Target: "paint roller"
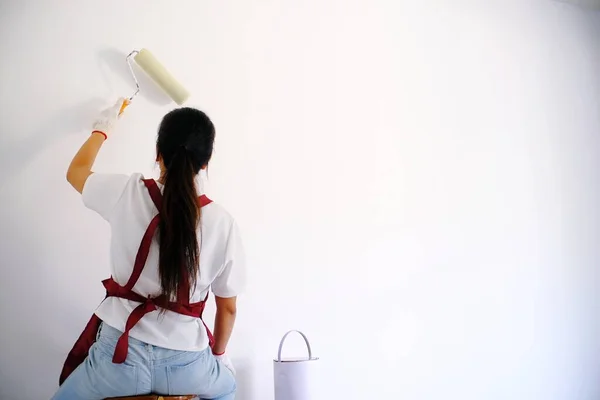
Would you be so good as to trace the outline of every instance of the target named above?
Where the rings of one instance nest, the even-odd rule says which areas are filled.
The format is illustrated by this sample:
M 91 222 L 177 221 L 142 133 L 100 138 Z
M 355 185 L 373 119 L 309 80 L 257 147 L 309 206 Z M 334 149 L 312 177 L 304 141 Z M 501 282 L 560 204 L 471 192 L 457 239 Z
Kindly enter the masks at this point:
M 156 58 L 149 50 L 143 48 L 140 50 L 133 50 L 126 58 L 129 68 L 136 85 L 136 92 L 124 101 L 120 111 L 120 115 L 129 104 L 130 104 L 140 91 L 140 86 L 133 68 L 134 61 L 169 97 L 179 105 L 181 105 L 189 98 L 189 93 L 171 74 Z

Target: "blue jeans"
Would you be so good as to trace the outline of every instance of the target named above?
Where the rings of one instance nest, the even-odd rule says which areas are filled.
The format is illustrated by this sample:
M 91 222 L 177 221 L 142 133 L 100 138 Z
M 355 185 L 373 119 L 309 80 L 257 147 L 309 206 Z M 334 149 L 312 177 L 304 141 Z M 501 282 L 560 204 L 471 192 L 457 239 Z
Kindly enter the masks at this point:
M 226 400 L 234 400 L 236 387 L 235 379 L 231 372 L 213 356 L 210 348 L 199 352 L 179 351 L 150 345 L 130 337 L 127 360 L 122 364 L 114 364 L 112 360 L 114 349 L 121 332 L 103 322 L 96 341 L 91 348 L 88 357 L 68 378 L 54 395 L 53 400 L 74 400 L 79 399 L 86 400 L 103 399 L 109 397 L 141 395 L 153 393 L 165 395 L 178 395 L 193 394 L 203 399 Z

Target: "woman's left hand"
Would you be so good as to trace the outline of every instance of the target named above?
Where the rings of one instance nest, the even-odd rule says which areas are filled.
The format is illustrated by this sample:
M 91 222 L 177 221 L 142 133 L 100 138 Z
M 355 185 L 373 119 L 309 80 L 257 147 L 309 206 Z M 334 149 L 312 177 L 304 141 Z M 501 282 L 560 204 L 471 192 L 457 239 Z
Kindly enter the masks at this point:
M 215 355 L 215 358 L 231 371 L 234 376 L 236 375 L 236 371 L 230 359 L 226 353 L 219 355 Z

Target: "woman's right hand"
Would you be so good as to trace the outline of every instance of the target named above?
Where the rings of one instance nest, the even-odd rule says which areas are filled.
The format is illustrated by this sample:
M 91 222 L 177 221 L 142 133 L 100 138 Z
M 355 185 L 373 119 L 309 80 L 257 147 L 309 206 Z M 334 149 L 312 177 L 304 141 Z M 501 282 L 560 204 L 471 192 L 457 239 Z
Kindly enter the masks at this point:
M 116 103 L 112 106 L 102 111 L 98 116 L 94 122 L 92 126 L 92 132 L 96 132 L 100 133 L 107 139 L 110 135 L 120 115 L 121 110 L 123 106 L 127 100 L 124 98 L 119 98 Z

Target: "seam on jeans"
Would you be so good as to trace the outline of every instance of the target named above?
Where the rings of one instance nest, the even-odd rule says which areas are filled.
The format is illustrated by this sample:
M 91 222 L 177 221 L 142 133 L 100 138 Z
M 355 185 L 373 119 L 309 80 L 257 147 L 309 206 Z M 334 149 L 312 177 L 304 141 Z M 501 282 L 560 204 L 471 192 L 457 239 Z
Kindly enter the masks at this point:
M 149 365 L 151 389 L 153 389 L 155 386 L 155 376 L 154 359 L 154 355 L 151 359 L 150 356 L 148 359 Z
M 135 393 L 136 395 L 140 394 L 140 383 L 139 370 L 139 366 L 136 366 L 135 369 Z
M 96 349 L 106 357 L 107 357 L 112 360 L 115 351 L 116 345 L 116 341 L 107 343 L 105 339 L 96 342 Z
M 99 326 L 98 330 L 96 334 L 96 338 L 95 341 L 98 341 L 100 337 L 101 333 L 104 323 L 102 321 Z
M 168 364 L 165 369 L 166 374 L 167 386 L 168 393 L 170 394 L 172 393 L 171 382 L 170 372 L 170 367 Z

